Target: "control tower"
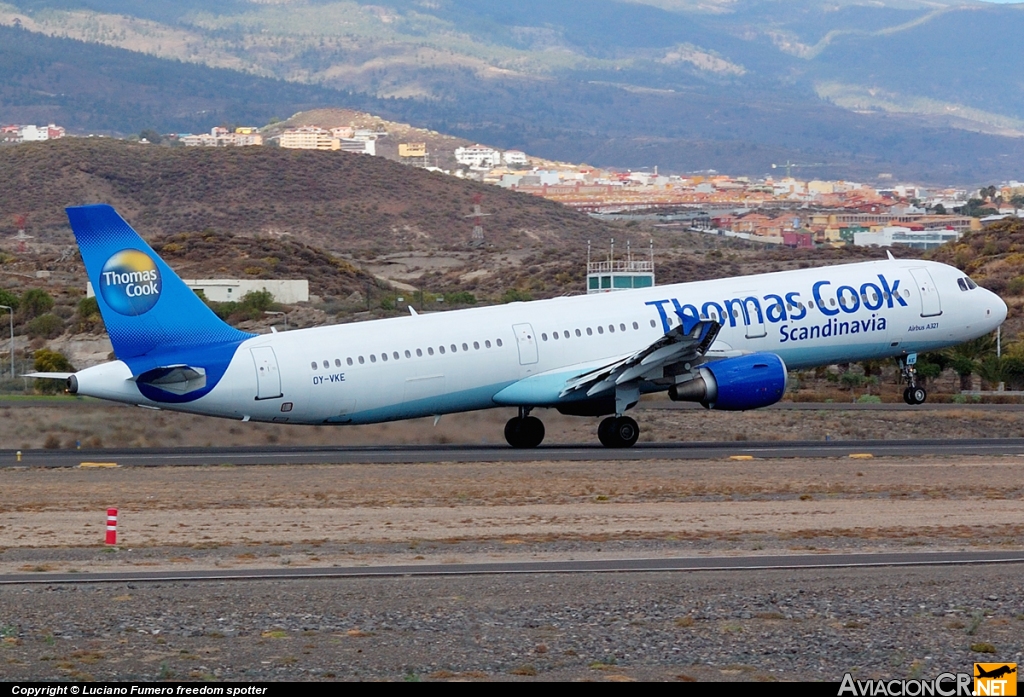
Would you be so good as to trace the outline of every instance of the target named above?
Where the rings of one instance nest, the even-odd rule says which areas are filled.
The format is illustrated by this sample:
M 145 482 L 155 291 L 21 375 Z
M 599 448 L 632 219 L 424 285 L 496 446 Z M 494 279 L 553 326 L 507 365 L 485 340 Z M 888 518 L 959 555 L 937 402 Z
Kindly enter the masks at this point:
M 614 240 L 612 238 L 608 258 L 602 261 L 593 261 L 591 253 L 591 246 L 588 241 L 587 284 L 587 293 L 590 294 L 651 287 L 655 286 L 655 277 L 653 257 L 653 239 L 650 243 L 648 259 L 634 258 L 628 241 L 625 259 L 615 259 Z

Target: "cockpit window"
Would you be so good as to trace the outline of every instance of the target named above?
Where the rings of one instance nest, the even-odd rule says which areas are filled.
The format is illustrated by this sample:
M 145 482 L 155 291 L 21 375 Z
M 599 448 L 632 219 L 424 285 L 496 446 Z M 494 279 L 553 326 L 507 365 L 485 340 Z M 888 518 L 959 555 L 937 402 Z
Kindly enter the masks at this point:
M 966 282 L 968 286 L 968 288 L 972 290 L 977 288 L 978 286 L 973 280 L 968 277 L 966 277 Z
M 959 287 L 960 287 L 961 291 L 967 291 L 968 289 L 967 284 L 965 278 L 958 278 L 957 281 Z

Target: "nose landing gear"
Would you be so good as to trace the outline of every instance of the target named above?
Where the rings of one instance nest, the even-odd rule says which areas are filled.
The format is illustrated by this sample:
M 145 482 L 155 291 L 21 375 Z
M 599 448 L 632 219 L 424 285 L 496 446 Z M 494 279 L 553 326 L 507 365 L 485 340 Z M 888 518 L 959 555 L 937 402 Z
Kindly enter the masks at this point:
M 917 385 L 916 378 L 916 366 L 917 354 L 910 354 L 905 357 L 897 358 L 897 362 L 901 372 L 902 377 L 909 385 L 903 392 L 904 401 L 909 405 L 916 405 L 923 404 L 927 398 L 927 391 L 922 387 Z

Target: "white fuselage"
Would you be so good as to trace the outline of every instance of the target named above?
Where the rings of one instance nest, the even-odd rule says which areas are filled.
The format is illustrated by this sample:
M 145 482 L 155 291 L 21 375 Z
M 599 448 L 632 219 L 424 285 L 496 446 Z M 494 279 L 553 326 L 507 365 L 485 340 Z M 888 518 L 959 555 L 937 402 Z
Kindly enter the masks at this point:
M 827 267 L 419 315 L 261 335 L 242 342 L 224 375 L 208 395 L 179 405 L 154 402 L 140 395 L 125 364 L 117 361 L 78 372 L 79 393 L 136 404 L 239 419 L 299 423 L 369 423 L 507 405 L 555 406 L 543 395 L 534 403 L 506 401 L 498 394 L 521 379 L 550 374 L 556 383 L 647 347 L 679 322 L 676 307 L 719 321 L 723 326 L 707 359 L 764 351 L 779 355 L 790 369 L 903 355 L 953 345 L 992 332 L 1005 318 L 1006 306 L 995 293 L 957 283 L 965 275 L 954 268 L 932 262 L 889 260 Z

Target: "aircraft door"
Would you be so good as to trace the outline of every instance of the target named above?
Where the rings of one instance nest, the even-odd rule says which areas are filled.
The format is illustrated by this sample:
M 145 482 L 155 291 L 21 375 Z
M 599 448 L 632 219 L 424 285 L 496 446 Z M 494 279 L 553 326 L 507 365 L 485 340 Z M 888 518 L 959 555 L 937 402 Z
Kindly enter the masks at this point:
M 521 365 L 528 365 L 538 363 L 538 351 L 536 337 L 530 324 L 517 324 L 512 326 L 516 337 Z
M 756 295 L 756 291 L 746 291 L 737 295 L 744 299 L 745 312 L 740 313 L 740 321 L 746 321 L 749 317 L 749 323 L 745 328 L 745 338 L 750 339 L 764 338 L 767 334 L 766 327 L 763 315 L 763 311 L 757 303 Z M 747 299 L 753 299 L 752 303 Z
M 921 316 L 926 317 L 937 316 L 942 314 L 940 298 L 936 287 L 927 269 L 923 268 L 910 268 L 910 273 L 914 279 L 921 299 Z
M 255 365 L 257 380 L 257 391 L 256 400 L 272 399 L 282 397 L 281 379 L 276 356 L 271 346 L 251 348 L 251 352 Z

